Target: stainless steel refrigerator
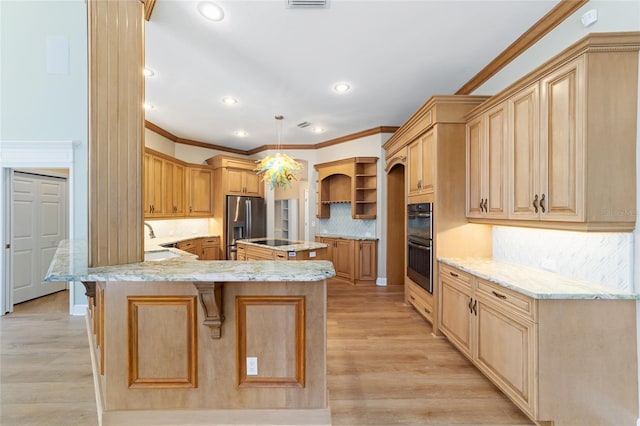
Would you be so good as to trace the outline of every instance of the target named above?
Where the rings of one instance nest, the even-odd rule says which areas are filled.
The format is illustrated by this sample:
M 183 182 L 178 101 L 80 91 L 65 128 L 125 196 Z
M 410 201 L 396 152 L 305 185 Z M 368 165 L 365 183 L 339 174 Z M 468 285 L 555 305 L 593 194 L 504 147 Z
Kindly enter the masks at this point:
M 237 251 L 236 240 L 243 239 L 266 237 L 266 203 L 264 199 L 260 197 L 253 197 L 228 195 L 226 206 L 226 252 L 227 260 L 237 260 Z

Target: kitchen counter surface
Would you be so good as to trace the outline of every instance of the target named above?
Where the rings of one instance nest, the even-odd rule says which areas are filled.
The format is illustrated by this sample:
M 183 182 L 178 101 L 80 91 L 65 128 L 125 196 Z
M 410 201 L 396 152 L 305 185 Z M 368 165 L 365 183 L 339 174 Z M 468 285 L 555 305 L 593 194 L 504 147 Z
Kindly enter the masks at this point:
M 264 241 L 266 238 L 256 238 L 252 239 L 237 240 L 239 242 L 258 247 L 264 247 L 278 251 L 283 251 L 288 252 L 292 251 L 296 252 L 300 251 L 315 250 L 322 248 L 326 248 L 328 245 L 324 243 L 320 243 L 308 241 L 300 241 L 288 240 L 291 244 L 287 245 L 275 246 L 255 243 L 255 241 Z M 286 239 L 274 238 L 268 238 L 268 240 L 284 240 Z
M 193 234 L 191 235 L 181 235 L 171 236 L 152 238 L 145 238 L 144 242 L 145 252 L 166 250 L 167 249 L 166 245 L 171 245 L 190 240 L 194 239 L 203 238 L 220 237 L 216 234 Z
M 291 261 L 287 262 L 271 261 L 200 261 L 194 256 L 173 248 L 159 248 L 155 251 L 166 251 L 175 257 L 140 262 L 122 265 L 88 268 L 87 241 L 62 241 L 55 254 L 44 281 L 160 281 L 211 282 L 243 282 L 252 281 L 291 282 L 320 281 L 336 276 L 332 263 L 328 261 Z
M 338 238 L 363 241 L 377 241 L 378 239 L 377 237 L 365 236 L 360 236 L 344 234 L 316 234 L 316 237 Z
M 536 299 L 640 299 L 640 295 L 610 288 L 594 283 L 565 276 L 560 274 L 509 262 L 497 260 L 490 258 L 437 258 L 443 263 L 469 273 L 478 277 Z

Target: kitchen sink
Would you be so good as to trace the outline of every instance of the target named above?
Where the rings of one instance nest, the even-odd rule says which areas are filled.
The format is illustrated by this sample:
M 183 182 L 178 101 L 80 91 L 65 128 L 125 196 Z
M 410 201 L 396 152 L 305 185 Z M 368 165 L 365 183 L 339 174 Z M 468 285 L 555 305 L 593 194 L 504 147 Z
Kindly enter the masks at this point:
M 159 261 L 167 259 L 176 257 L 180 257 L 181 255 L 170 250 L 160 250 L 156 251 L 150 251 L 144 253 L 144 261 Z

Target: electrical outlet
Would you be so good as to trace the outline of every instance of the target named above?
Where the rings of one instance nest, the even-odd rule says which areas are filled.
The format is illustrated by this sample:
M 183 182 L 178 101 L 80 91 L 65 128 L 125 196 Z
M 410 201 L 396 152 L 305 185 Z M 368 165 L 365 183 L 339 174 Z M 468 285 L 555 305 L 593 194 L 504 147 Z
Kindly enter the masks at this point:
M 316 256 L 316 252 L 314 251 L 310 251 L 309 253 L 309 257 L 311 258 L 315 258 Z
M 247 357 L 246 360 L 246 367 L 247 375 L 250 376 L 254 376 L 258 375 L 258 361 L 257 357 Z

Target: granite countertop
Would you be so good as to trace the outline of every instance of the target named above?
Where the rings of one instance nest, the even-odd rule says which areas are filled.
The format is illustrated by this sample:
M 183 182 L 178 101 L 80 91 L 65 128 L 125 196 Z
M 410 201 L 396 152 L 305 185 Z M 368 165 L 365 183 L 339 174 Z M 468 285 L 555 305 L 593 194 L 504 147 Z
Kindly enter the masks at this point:
M 288 240 L 291 244 L 279 246 L 274 246 L 254 243 L 254 241 L 262 241 L 266 239 L 270 240 L 287 240 L 282 238 L 255 238 L 251 239 L 238 240 L 237 242 L 244 243 L 253 246 L 272 249 L 278 251 L 289 252 L 293 251 L 296 252 L 310 250 L 314 250 L 328 247 L 328 245 L 324 243 L 320 243 L 308 241 L 302 241 Z
M 186 235 L 170 236 L 151 238 L 145 238 L 144 243 L 145 252 L 158 251 L 165 250 L 168 248 L 164 245 L 170 245 L 194 239 L 203 238 L 220 237 L 216 234 L 193 234 L 191 235 Z
M 469 273 L 478 277 L 536 299 L 640 299 L 640 295 L 606 287 L 598 284 L 565 276 L 557 273 L 513 263 L 489 258 L 437 258 L 443 263 Z
M 169 248 L 160 249 L 175 256 L 159 260 L 152 260 L 122 265 L 88 268 L 87 241 L 72 241 L 66 240 L 61 242 L 56 251 L 44 281 L 174 281 L 236 282 L 259 281 L 284 282 L 289 281 L 320 281 L 336 276 L 332 263 L 328 261 L 225 261 L 200 261 L 194 256 L 177 249 Z
M 365 241 L 375 241 L 379 239 L 377 237 L 367 236 L 354 235 L 342 234 L 334 234 L 324 233 L 322 234 L 316 234 L 316 238 L 317 237 L 338 238 L 354 240 Z

